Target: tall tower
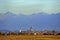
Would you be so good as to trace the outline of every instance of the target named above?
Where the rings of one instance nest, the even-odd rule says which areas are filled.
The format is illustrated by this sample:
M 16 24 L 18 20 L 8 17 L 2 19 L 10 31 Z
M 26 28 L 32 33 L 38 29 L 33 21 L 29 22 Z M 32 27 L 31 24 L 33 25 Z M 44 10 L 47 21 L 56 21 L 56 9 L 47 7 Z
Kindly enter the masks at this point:
M 20 29 L 19 32 L 22 32 L 20 25 L 21 24 L 17 24 Z
M 34 31 L 33 30 L 32 25 L 30 28 L 30 32 Z

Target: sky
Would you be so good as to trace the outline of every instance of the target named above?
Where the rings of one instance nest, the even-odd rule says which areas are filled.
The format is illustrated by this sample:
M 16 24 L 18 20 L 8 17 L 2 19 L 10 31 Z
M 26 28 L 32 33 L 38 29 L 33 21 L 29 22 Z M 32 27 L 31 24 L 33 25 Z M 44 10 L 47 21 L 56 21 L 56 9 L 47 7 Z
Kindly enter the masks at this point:
M 60 12 L 60 0 L 0 0 L 0 13 L 3 13 L 8 11 L 12 12 L 16 14 L 20 14 L 20 13 L 28 15 L 35 13 L 41 12 L 45 12 L 49 14 L 57 12 Z

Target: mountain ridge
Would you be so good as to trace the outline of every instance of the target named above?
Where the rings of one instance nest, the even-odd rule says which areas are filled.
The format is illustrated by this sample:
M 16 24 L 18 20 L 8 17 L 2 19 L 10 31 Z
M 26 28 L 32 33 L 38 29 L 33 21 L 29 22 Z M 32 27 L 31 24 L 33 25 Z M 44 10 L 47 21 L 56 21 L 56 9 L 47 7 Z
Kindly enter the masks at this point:
M 21 30 L 19 29 L 23 30 L 27 30 L 32 26 L 34 30 L 60 30 L 59 27 L 60 29 L 60 12 L 53 14 L 46 14 L 48 13 L 45 14 L 44 12 L 36 14 L 28 15 L 21 14 L 17 15 L 13 13 L 9 12 L 8 12 L 4 15 L 5 14 L 1 15 L 0 13 L 0 29 L 14 30 Z M 1 20 L 1 18 L 2 18 L 2 19 Z
M 10 14 L 14 15 L 12 14 L 17 15 L 21 15 L 30 16 L 28 15 L 26 15 L 22 13 L 18 14 L 8 11 L 9 12 L 1 13 L 0 14 L 1 15 L 5 15 L 9 14 L 12 15 Z M 32 15 L 41 14 L 45 14 L 45 15 L 48 14 L 49 15 L 54 14 L 59 14 L 60 12 L 53 13 L 49 13 L 49 14 L 48 13 L 44 12 L 40 12 L 31 14 Z

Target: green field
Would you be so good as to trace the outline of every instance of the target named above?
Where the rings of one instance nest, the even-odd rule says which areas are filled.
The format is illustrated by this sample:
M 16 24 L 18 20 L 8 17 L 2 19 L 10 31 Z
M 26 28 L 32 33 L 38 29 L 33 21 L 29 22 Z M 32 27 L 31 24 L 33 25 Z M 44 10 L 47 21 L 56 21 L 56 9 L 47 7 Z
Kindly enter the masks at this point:
M 0 40 L 60 40 L 60 36 L 58 35 L 10 35 L 6 36 L 8 35 L 4 36 L 0 35 Z

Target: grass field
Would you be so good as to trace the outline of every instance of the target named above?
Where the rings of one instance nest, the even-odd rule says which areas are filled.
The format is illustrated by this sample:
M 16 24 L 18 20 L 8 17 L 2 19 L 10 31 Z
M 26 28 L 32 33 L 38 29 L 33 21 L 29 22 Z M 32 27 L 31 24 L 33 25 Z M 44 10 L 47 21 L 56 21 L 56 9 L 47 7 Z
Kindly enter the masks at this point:
M 0 35 L 0 40 L 60 40 L 60 36 L 58 35 L 14 35 L 4 36 Z

